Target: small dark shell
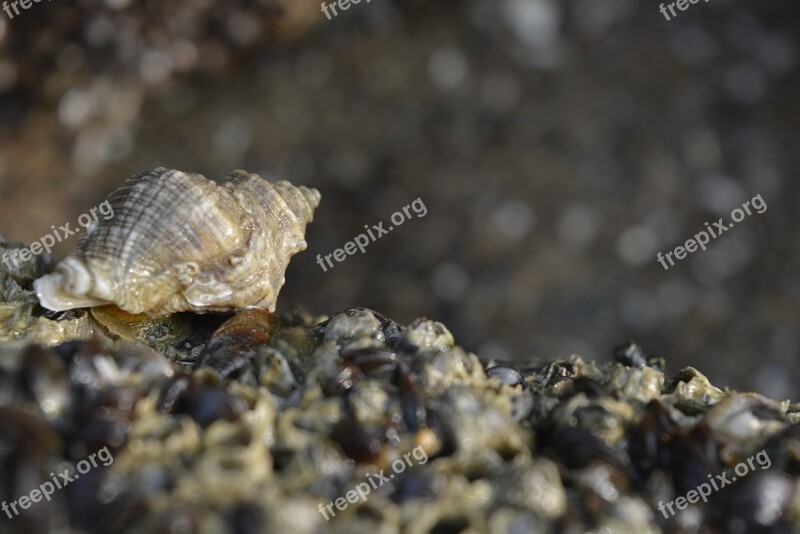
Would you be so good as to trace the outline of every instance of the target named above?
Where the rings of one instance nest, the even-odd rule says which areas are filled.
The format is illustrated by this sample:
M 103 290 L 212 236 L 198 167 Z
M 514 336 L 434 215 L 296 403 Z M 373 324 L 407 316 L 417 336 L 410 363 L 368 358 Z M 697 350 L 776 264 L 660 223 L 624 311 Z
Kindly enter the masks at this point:
M 239 378 L 245 373 L 249 373 L 254 376 L 248 382 L 255 383 L 254 360 L 260 349 L 264 347 L 271 337 L 280 327 L 280 320 L 273 314 L 265 310 L 257 309 L 248 309 L 238 314 L 221 325 L 212 336 L 197 362 L 196 368 L 207 367 L 215 370 L 224 378 Z
M 647 358 L 643 350 L 638 344 L 631 340 L 619 346 L 614 349 L 614 358 L 622 364 L 631 367 L 640 368 L 647 365 Z
M 189 415 L 197 424 L 204 428 L 221 419 L 231 421 L 237 420 L 241 414 L 246 411 L 247 405 L 244 400 L 227 391 L 223 385 L 194 375 L 181 374 L 170 380 L 164 387 L 159 403 L 159 408 L 163 413 Z
M 636 479 L 635 473 L 631 470 L 623 457 L 617 450 L 610 447 L 597 437 L 583 428 L 568 426 L 557 429 L 550 439 L 552 450 L 567 467 L 578 469 L 586 466 L 594 462 L 601 462 L 613 467 L 621 474 L 632 480 Z
M 355 382 L 365 377 L 391 379 L 398 367 L 399 361 L 397 353 L 389 349 L 370 347 L 348 351 L 343 354 L 343 366 L 339 372 L 325 384 L 324 391 L 328 396 L 338 395 L 350 389 Z
M 106 446 L 115 452 L 126 444 L 135 410 L 140 394 L 131 387 L 118 386 L 105 389 L 98 394 L 86 400 L 79 408 L 76 419 L 77 437 L 94 451 Z

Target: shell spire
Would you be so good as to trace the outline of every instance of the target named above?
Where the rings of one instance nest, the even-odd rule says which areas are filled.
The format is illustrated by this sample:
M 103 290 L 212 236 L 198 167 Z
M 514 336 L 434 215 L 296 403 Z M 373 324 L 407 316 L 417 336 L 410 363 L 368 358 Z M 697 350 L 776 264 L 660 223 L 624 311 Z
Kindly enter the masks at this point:
M 35 281 L 34 286 L 43 307 L 57 311 L 83 307 L 113 304 L 130 313 L 157 315 L 186 311 L 199 313 L 229 311 L 252 307 L 274 310 L 278 293 L 284 282 L 284 272 L 292 255 L 306 248 L 305 226 L 313 220 L 313 213 L 320 200 L 319 191 L 283 181 L 271 183 L 257 175 L 239 170 L 218 181 L 212 181 L 199 174 L 158 168 L 133 176 L 108 198 L 114 217 L 101 221 L 78 241 L 75 249 L 52 273 Z

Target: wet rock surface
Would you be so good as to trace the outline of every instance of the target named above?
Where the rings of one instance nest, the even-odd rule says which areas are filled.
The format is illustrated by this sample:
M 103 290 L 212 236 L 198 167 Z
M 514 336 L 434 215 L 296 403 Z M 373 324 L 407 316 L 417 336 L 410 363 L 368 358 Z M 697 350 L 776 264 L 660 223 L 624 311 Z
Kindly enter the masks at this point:
M 0 344 L 0 500 L 12 502 L 99 450 L 107 450 L 106 460 L 12 519 L 0 514 L 0 532 L 63 532 L 525 532 L 551 530 L 574 532 L 605 528 L 614 532 L 747 531 L 800 527 L 797 486 L 800 469 L 800 405 L 715 387 L 693 367 L 665 377 L 662 358 L 649 358 L 637 344 L 629 343 L 616 350 L 617 362 L 599 365 L 577 357 L 513 364 L 482 359 L 458 346 L 445 325 L 422 317 L 405 326 L 363 307 L 324 317 L 247 310 L 210 329 L 207 317 L 186 314 L 187 322 L 198 325 L 198 345 L 169 353 L 152 337 L 123 339 L 106 330 L 95 339 L 51 340 L 50 347 L 30 344 L 36 337 Z M 729 482 L 695 504 L 679 500 L 725 472 Z M 73 318 L 53 317 L 52 328 Z M 31 281 L 22 278 L 20 300 Z

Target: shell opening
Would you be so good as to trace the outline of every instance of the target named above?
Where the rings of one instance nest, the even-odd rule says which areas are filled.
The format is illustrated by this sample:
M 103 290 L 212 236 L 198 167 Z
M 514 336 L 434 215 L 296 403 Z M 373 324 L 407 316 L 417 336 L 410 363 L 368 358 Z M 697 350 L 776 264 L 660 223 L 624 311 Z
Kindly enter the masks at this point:
M 62 275 L 58 273 L 53 274 L 47 275 L 34 281 L 34 288 L 41 304 L 45 308 L 54 311 L 65 311 L 78 308 L 97 306 L 106 304 L 109 302 L 83 296 L 67 295 L 61 290 L 62 284 Z

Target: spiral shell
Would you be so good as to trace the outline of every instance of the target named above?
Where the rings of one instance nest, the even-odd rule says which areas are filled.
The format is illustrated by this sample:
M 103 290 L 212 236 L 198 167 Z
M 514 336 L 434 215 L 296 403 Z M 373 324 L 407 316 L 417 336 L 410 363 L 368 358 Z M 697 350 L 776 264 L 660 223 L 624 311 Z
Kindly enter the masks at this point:
M 111 304 L 133 314 L 161 315 L 183 311 L 220 312 L 252 307 L 274 310 L 278 293 L 285 281 L 284 272 L 292 255 L 307 248 L 303 232 L 321 198 L 318 191 L 283 181 L 271 183 L 254 174 L 237 170 L 218 182 L 200 175 L 161 168 L 134 175 L 109 197 L 114 216 L 108 220 L 100 220 L 81 237 L 74 251 L 58 265 L 54 272 L 35 281 L 34 286 L 42 306 L 55 311 Z

